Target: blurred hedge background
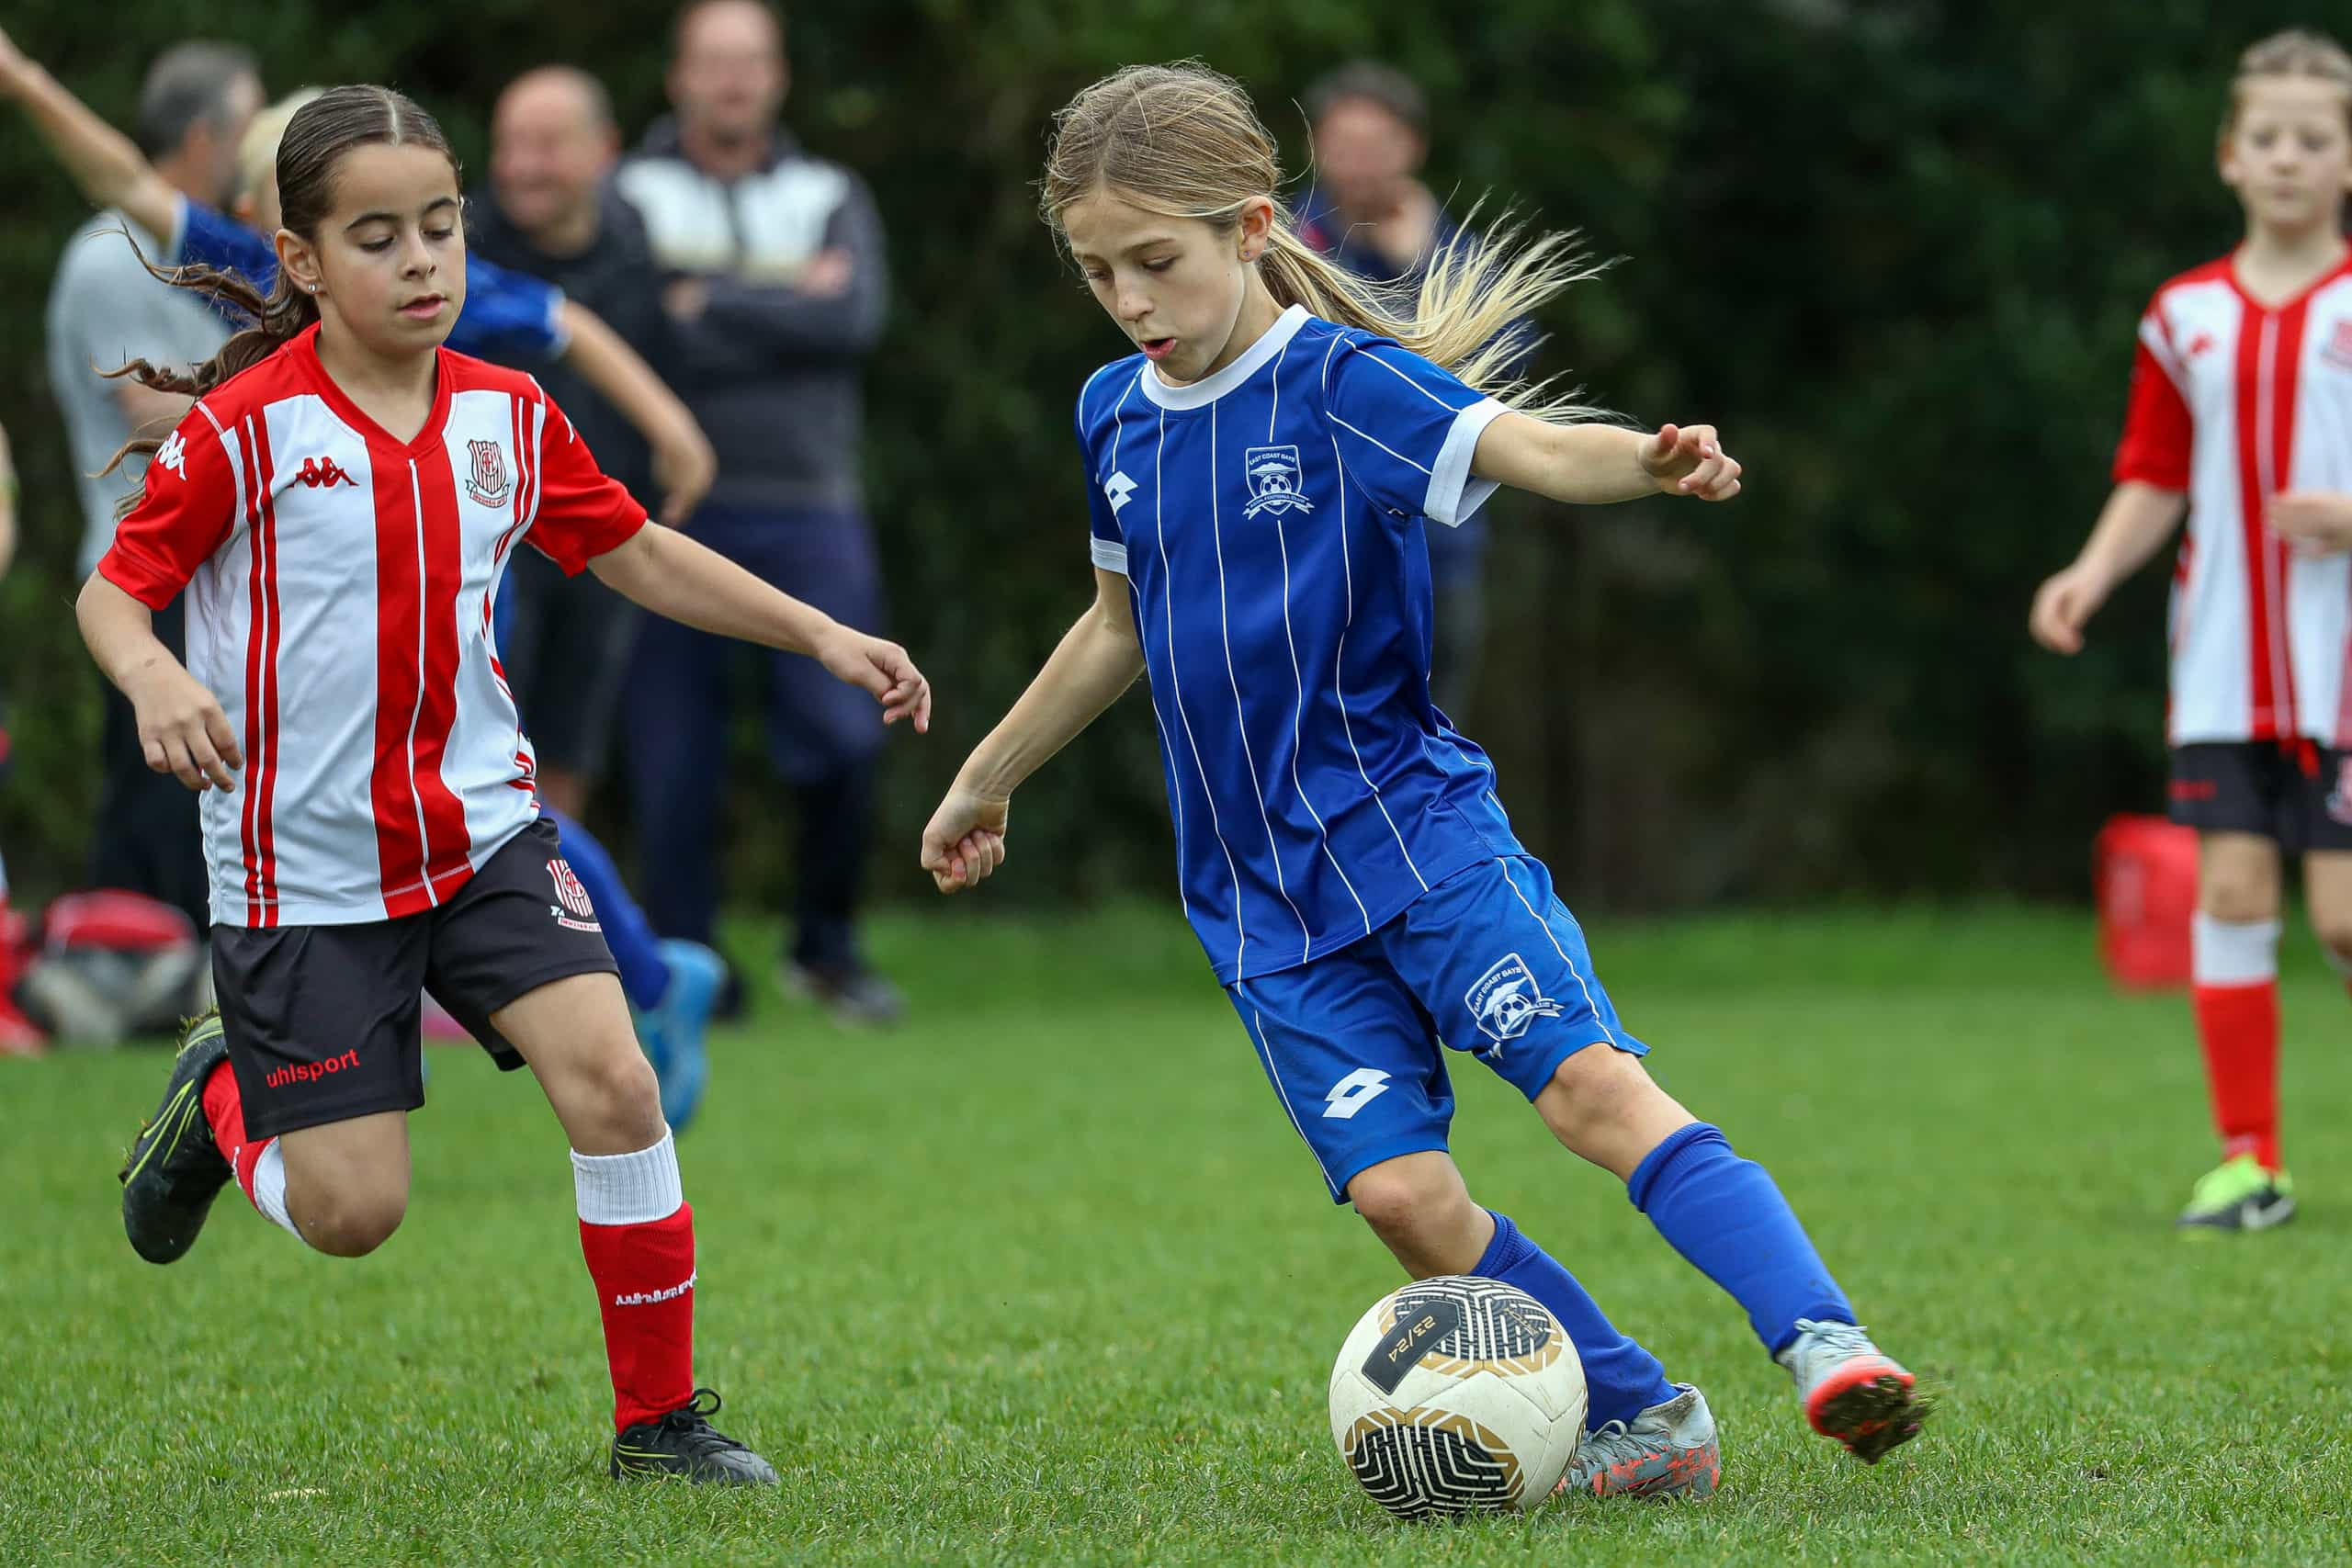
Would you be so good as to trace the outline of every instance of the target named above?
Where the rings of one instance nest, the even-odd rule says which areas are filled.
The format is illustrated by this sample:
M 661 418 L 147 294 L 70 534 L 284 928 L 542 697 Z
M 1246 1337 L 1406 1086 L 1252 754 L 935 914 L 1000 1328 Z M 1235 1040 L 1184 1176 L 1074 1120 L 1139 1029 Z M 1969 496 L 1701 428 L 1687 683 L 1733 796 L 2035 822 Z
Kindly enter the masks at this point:
M 2230 62 L 2252 38 L 2316 14 L 2274 3 L 1759 0 L 1497 0 L 1440 7 L 1396 0 L 873 1 L 793 8 L 791 128 L 872 180 L 891 234 L 895 292 L 888 341 L 871 373 L 871 491 L 900 635 L 937 682 L 941 722 L 893 752 L 880 886 L 910 897 L 916 831 L 964 750 L 1002 710 L 1091 592 L 1069 410 L 1082 377 L 1122 347 L 1035 221 L 1033 192 L 1047 116 L 1079 85 L 1124 62 L 1198 55 L 1247 82 L 1298 172 L 1308 155 L 1297 96 L 1329 64 L 1373 54 L 1416 73 L 1434 106 L 1432 184 L 1463 201 L 1490 190 L 1626 260 L 1555 310 L 1547 368 L 1567 367 L 1598 399 L 1646 419 L 1713 420 L 1750 470 L 1749 492 L 1731 508 L 1645 502 L 1600 513 L 1517 503 L 1496 530 L 1487 681 L 1464 724 L 1496 755 L 1513 815 L 1577 904 L 1640 908 L 1865 895 L 2081 894 L 2090 833 L 2108 810 L 2160 805 L 2163 574 L 2153 569 L 2099 619 L 2092 649 L 2072 663 L 2036 652 L 2022 633 L 2031 587 L 2074 551 L 2104 494 L 2138 310 L 2161 280 L 2233 244 L 2239 218 L 2211 165 Z M 477 170 L 496 91 L 525 67 L 564 60 L 607 80 L 631 140 L 662 109 L 666 12 L 486 0 L 461 6 L 117 0 L 103 10 L 37 0 L 0 24 L 86 99 L 123 123 L 147 59 L 179 37 L 232 37 L 260 52 L 273 95 L 306 81 L 388 80 L 428 102 Z M 19 122 L 0 116 L 0 420 L 17 440 L 29 540 L 0 598 L 0 685 L 13 705 L 17 770 L 0 792 L 0 846 L 27 894 L 70 886 L 87 842 L 97 685 L 71 624 L 76 512 L 40 355 L 41 312 L 59 244 L 85 209 Z M 1035 782 L 1017 804 L 1014 897 L 1056 900 L 1170 886 L 1170 848 L 1150 721 L 1132 700 Z M 765 901 L 789 874 L 756 740 L 746 732 L 731 808 L 745 900 Z

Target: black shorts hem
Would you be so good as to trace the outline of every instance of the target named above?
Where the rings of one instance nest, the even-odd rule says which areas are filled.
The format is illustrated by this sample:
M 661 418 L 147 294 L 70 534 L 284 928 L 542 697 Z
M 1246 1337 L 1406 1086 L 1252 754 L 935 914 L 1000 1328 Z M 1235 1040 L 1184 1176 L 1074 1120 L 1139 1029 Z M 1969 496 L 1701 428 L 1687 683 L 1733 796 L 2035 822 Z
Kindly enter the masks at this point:
M 245 1098 L 242 1107 L 247 1139 L 255 1141 L 390 1111 L 413 1112 L 424 1105 L 423 1091 L 398 1085 L 386 1085 L 380 1092 L 356 1096 L 328 1105 L 312 1102 L 285 1106 L 274 1116 L 268 1107 Z
M 481 1006 L 476 1017 L 471 1007 L 454 1005 L 447 998 L 441 998 L 444 1006 L 476 1039 L 502 1072 L 512 1072 L 527 1066 L 526 1059 L 490 1022 L 490 1015 L 509 1006 L 547 985 L 580 975 L 605 973 L 618 976 L 618 964 L 607 953 L 601 959 L 583 955 L 559 960 L 504 983 L 489 995 L 500 998 Z

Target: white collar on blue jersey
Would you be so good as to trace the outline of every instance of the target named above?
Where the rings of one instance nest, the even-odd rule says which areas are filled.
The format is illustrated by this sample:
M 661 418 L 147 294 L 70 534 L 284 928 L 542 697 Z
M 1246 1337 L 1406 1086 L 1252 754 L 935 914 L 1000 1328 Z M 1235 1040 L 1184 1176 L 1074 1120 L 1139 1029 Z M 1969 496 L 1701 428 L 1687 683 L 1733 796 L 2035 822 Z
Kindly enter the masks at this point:
M 1196 382 L 1180 386 L 1163 381 L 1156 367 L 1147 362 L 1138 378 L 1148 399 L 1163 409 L 1186 410 L 1203 407 L 1241 385 L 1280 353 L 1309 318 L 1305 306 L 1294 304 L 1240 356 L 1217 372 Z

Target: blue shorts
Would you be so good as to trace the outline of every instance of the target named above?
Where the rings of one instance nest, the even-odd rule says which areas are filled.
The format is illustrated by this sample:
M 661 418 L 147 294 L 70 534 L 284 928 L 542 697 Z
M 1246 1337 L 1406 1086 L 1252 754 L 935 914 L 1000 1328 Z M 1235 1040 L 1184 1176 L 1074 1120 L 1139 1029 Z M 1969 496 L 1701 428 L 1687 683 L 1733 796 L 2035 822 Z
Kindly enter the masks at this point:
M 1345 1202 L 1347 1182 L 1368 1167 L 1408 1153 L 1446 1149 L 1453 1099 L 1441 1046 L 1467 1051 L 1533 1101 L 1568 1056 L 1600 1043 L 1639 1056 L 1648 1048 L 1626 1032 L 1594 972 L 1579 927 L 1555 895 L 1543 863 L 1524 855 L 1485 863 L 1448 877 L 1370 936 L 1306 964 L 1236 982 L 1226 988 L 1294 1125 L 1313 1153 L 1335 1201 Z

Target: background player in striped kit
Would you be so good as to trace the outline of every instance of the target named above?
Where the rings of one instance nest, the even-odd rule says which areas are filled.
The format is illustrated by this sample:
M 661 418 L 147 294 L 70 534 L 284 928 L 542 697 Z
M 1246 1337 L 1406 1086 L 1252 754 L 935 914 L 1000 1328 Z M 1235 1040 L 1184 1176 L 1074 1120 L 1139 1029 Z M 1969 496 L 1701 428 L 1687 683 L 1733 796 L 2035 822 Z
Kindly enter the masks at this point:
M 945 893 L 974 886 L 1001 863 L 1012 790 L 1148 671 L 1175 817 L 1183 907 L 1333 1199 L 1353 1206 L 1415 1277 L 1467 1272 L 1505 1280 L 1544 1301 L 1574 1338 L 1591 1390 L 1591 1430 L 1563 1483 L 1601 1495 L 1702 1495 L 1714 1489 L 1720 1453 L 1705 1401 L 1612 1325 L 1565 1269 L 1469 1194 L 1446 1149 L 1453 1102 L 1441 1045 L 1471 1051 L 1529 1098 L 1564 1146 L 1614 1173 L 1670 1244 L 1741 1303 L 1767 1349 L 1792 1371 L 1813 1425 L 1871 1461 L 1919 1428 L 1911 1375 L 1875 1349 L 1770 1178 L 1652 1083 L 1542 864 L 1516 842 L 1486 759 L 1430 702 L 1430 590 L 1424 525 L 1454 525 L 1505 483 L 1577 503 L 1661 493 L 1725 501 L 1739 491 L 1739 469 L 1703 425 L 1642 434 L 1499 378 L 1522 347 L 1498 333 L 1581 275 L 1565 236 L 1442 249 L 1405 300 L 1340 269 L 1308 247 L 1273 200 L 1280 175 L 1270 138 L 1236 83 L 1190 65 L 1130 68 L 1083 91 L 1060 115 L 1044 183 L 1044 208 L 1102 305 L 1142 352 L 1099 370 L 1080 395 L 1077 424 L 1089 480 L 1097 597 L 1010 714 L 967 761 L 923 835 L 922 863 Z
M 2221 133 L 2218 168 L 2245 210 L 2245 240 L 2235 252 L 2165 283 L 2142 319 L 2125 428 L 2112 468 L 2117 486 L 2076 559 L 2041 586 L 2030 615 L 2032 636 L 2062 654 L 2080 649 L 2084 626 L 2117 585 L 2152 558 L 2186 514 L 2189 522 L 2174 582 L 2170 676 L 2171 814 L 2200 833 L 2199 909 L 2193 930 L 2194 1006 L 2223 1162 L 2198 1182 L 2177 1223 L 2192 1235 L 2262 1230 L 2291 1218 L 2296 1203 L 2278 1140 L 2277 958 L 2284 854 L 2301 854 L 2311 917 L 2330 963 L 2352 980 L 2352 258 L 2344 236 L 2346 194 L 2352 191 L 2352 58 L 2333 39 L 2292 30 L 2256 42 L 2240 58 Z
M 138 1137 L 123 1173 L 125 1229 L 143 1258 L 169 1263 L 192 1245 L 213 1198 L 232 1174 L 257 1210 L 321 1251 L 357 1257 L 382 1244 L 403 1217 L 408 1184 L 407 1111 L 423 1103 L 417 996 L 427 986 L 505 1067 L 530 1065 L 571 1140 L 582 1247 L 598 1295 L 616 1401 L 611 1472 L 773 1483 L 775 1472 L 745 1446 L 714 1431 L 692 1376 L 694 1228 L 652 1074 L 639 1050 L 594 910 L 533 798 L 533 759 L 490 639 L 492 602 L 509 547 L 526 542 L 654 611 L 772 647 L 807 652 L 919 728 L 928 727 L 929 689 L 902 650 L 836 624 L 646 517 L 528 378 L 446 350 L 466 281 L 458 165 L 437 124 L 397 93 L 366 86 L 334 89 L 295 112 L 276 162 L 284 213 L 277 285 L 266 300 L 233 277 L 197 271 L 179 279 L 240 307 L 257 323 L 189 377 L 130 366 L 148 384 L 195 394 L 195 409 L 153 453 L 143 492 L 79 601 L 92 654 L 135 705 L 152 764 L 202 793 L 220 1011 L 187 1030 L 161 1108 Z M 189 665 L 173 660 L 148 626 L 153 609 L 186 591 L 189 603 Z

